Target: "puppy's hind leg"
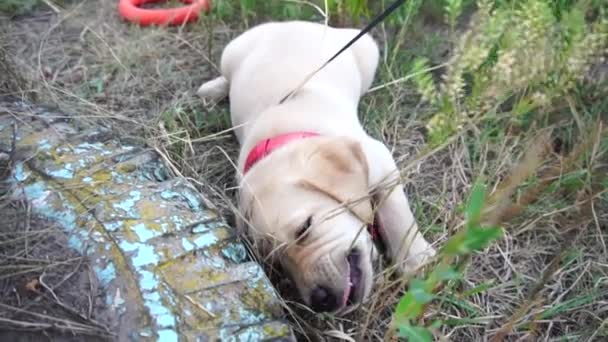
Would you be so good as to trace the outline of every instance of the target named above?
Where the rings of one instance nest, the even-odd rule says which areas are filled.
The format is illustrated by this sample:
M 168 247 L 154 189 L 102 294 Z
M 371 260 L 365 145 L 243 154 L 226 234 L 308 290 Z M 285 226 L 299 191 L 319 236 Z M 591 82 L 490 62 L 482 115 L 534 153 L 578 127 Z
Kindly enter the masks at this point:
M 212 80 L 208 81 L 204 83 L 199 87 L 197 91 L 197 95 L 201 97 L 205 102 L 217 102 L 228 96 L 229 88 L 229 82 L 223 75 Z
M 375 40 L 368 34 L 366 34 L 351 47 L 354 54 L 358 68 L 361 74 L 361 95 L 365 94 L 372 85 L 379 62 L 379 49 Z M 353 35 L 358 34 L 359 30 L 351 30 Z

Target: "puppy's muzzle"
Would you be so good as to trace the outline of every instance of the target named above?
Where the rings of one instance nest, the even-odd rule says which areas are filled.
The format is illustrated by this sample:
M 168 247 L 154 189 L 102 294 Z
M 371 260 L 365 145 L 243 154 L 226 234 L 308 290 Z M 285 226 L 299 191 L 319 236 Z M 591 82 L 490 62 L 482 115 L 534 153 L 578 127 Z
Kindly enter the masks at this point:
M 340 306 L 340 302 L 337 297 L 333 292 L 333 291 L 323 286 L 318 286 L 312 291 L 311 298 L 311 306 L 314 311 L 319 312 L 328 312 L 337 310 Z
M 336 311 L 348 305 L 352 305 L 361 300 L 363 288 L 362 276 L 362 272 L 360 264 L 361 254 L 357 249 L 353 249 L 346 257 L 348 267 L 345 276 L 347 280 L 344 287 L 338 289 L 334 289 L 321 285 L 314 288 L 311 293 L 310 303 L 313 310 L 317 312 L 331 312 Z

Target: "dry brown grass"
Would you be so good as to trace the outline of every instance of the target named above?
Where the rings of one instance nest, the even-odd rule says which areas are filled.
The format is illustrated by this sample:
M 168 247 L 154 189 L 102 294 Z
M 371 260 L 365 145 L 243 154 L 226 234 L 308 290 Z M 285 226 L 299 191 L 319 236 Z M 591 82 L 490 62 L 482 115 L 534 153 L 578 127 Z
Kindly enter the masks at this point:
M 5 22 L 9 37 L 8 50 L 16 58 L 18 67 L 33 88 L 28 91 L 75 117 L 84 125 L 108 125 L 121 132 L 124 137 L 146 143 L 162 153 L 175 172 L 191 179 L 230 219 L 234 214 L 234 166 L 237 144 L 230 132 L 226 103 L 206 109 L 193 94 L 203 81 L 216 75 L 215 64 L 225 43 L 245 28 L 241 23 L 206 18 L 200 23 L 181 28 L 142 28 L 126 25 L 117 18 L 113 2 L 85 1 L 61 10 L 59 14 L 47 11 Z M 442 340 L 465 341 L 484 341 L 493 337 L 506 340 L 600 340 L 608 338 L 608 258 L 605 244 L 608 221 L 607 197 L 601 185 L 607 166 L 605 136 L 588 134 L 587 127 L 578 127 L 571 116 L 555 118 L 548 126 L 567 138 L 561 151 L 554 149 L 545 155 L 535 177 L 514 188 L 513 200 L 546 179 L 550 185 L 571 170 L 588 170 L 580 177 L 584 185 L 571 193 L 567 188 L 535 193 L 526 207 L 509 217 L 505 238 L 487 250 L 472 257 L 463 281 L 449 285 L 427 311 L 424 321 L 441 320 L 444 324 L 436 333 Z M 371 132 L 392 147 L 400 166 L 405 169 L 406 189 L 417 218 L 426 235 L 439 246 L 463 223 L 460 208 L 475 178 L 483 177 L 493 192 L 518 164 L 533 136 L 514 132 L 495 138 L 473 126 L 440 149 L 428 154 L 425 144 L 424 125 L 429 116 L 410 87 L 399 84 L 378 90 L 364 98 L 361 117 Z M 313 314 L 296 302 L 292 293 L 283 292 L 290 319 L 301 339 L 381 341 L 406 282 L 383 275 L 378 277 L 374 295 L 363 308 L 343 318 Z M 568 163 L 562 155 L 583 145 L 591 152 Z M 397 67 L 390 62 L 383 66 L 378 84 L 393 81 L 390 71 Z M 395 34 L 389 29 L 376 31 L 379 40 L 390 43 Z M 587 115 L 581 121 L 598 126 L 597 115 Z M 574 107 L 586 111 L 587 102 L 580 100 Z M 413 46 L 406 44 L 390 54 L 400 53 Z M 288 288 L 286 284 L 276 281 L 278 288 Z

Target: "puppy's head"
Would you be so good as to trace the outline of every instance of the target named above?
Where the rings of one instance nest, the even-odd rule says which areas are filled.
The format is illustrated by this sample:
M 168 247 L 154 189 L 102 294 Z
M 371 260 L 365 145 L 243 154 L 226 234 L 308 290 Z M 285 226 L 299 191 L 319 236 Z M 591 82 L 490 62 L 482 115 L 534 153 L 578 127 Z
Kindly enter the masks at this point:
M 362 302 L 370 292 L 373 276 L 372 261 L 378 257 L 371 238 L 366 228 L 373 220 L 372 207 L 368 192 L 368 169 L 365 157 L 358 142 L 344 137 L 315 137 L 291 143 L 268 156 L 246 174 L 241 185 L 240 208 L 244 215 L 240 225 L 248 229 L 249 234 L 258 245 L 258 249 L 263 255 L 281 263 L 295 283 L 304 302 L 316 311 L 345 312 Z

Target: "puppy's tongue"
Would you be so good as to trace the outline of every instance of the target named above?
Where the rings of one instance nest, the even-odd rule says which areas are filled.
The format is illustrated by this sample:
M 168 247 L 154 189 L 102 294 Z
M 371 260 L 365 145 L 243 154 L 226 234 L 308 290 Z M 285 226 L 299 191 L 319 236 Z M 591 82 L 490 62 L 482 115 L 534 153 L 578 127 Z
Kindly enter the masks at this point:
M 347 258 L 347 265 L 348 269 L 345 288 L 342 300 L 342 307 L 346 307 L 349 303 L 348 303 L 350 296 L 356 289 L 360 282 L 361 276 L 361 272 L 359 268 L 359 254 L 355 253 L 351 253 Z
M 350 293 L 353 287 L 352 285 L 353 285 L 351 281 L 351 274 L 350 263 L 347 263 L 348 267 L 348 272 L 346 279 L 346 283 L 341 306 L 342 308 L 346 307 Z

